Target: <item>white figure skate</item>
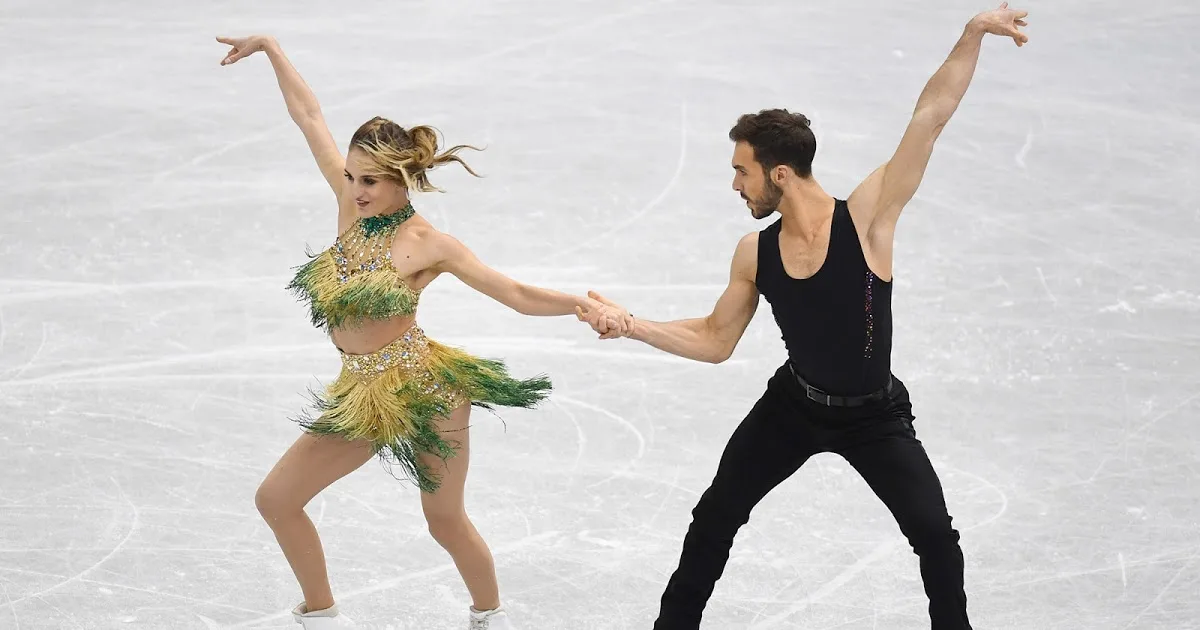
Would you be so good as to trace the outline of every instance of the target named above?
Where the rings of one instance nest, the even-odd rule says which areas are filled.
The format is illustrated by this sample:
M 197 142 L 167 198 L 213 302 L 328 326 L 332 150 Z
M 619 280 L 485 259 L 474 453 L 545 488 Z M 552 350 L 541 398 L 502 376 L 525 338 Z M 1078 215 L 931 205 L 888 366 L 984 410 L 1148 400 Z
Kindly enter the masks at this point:
M 468 630 L 516 630 L 503 606 L 493 610 L 485 611 L 479 611 L 471 607 L 470 610 L 470 618 Z
M 292 612 L 294 620 L 306 630 L 338 630 L 355 626 L 354 622 L 344 615 L 340 615 L 336 604 L 327 609 L 316 611 L 308 611 L 306 604 L 300 603 Z

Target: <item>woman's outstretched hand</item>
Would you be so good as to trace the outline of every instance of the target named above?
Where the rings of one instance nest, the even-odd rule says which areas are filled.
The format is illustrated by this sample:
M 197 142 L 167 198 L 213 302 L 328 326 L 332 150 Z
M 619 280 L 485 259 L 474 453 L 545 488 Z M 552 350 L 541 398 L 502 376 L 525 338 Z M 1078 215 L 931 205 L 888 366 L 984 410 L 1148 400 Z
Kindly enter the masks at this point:
M 255 35 L 242 38 L 223 37 L 219 36 L 215 39 L 221 43 L 229 45 L 232 47 L 225 57 L 221 60 L 220 65 L 229 65 L 243 58 L 263 50 L 267 44 L 271 41 L 271 37 L 262 35 Z

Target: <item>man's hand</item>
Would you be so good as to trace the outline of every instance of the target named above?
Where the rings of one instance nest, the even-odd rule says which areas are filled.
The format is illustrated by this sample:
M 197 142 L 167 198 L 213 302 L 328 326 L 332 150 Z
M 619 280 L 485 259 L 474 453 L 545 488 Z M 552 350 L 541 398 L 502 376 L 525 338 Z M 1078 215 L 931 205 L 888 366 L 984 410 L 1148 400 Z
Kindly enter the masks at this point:
M 1011 37 L 1018 47 L 1028 42 L 1028 37 L 1017 28 L 1027 26 L 1023 18 L 1028 15 L 1028 11 L 1014 10 L 1008 8 L 1008 2 L 1003 2 L 998 9 L 982 13 L 974 17 L 969 23 L 969 27 L 983 33 Z

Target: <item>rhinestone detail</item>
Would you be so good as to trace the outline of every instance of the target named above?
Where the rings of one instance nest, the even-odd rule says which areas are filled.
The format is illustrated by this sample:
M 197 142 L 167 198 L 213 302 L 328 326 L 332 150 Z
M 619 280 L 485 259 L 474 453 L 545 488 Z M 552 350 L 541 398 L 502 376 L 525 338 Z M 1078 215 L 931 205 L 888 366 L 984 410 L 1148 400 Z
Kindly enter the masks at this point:
M 864 348 L 864 358 L 868 359 L 872 358 L 874 335 L 873 302 L 873 288 L 875 276 L 868 268 L 865 278 L 865 328 L 866 338 Z
M 444 386 L 429 368 L 431 353 L 428 339 L 420 328 L 414 325 L 404 335 L 374 353 L 359 355 L 341 353 L 344 369 L 364 383 L 368 383 L 391 370 L 400 370 L 405 379 L 415 381 L 422 393 L 436 395 L 440 411 L 448 412 L 469 401 L 465 394 L 452 387 Z
M 389 215 L 361 218 L 337 239 L 333 247 L 333 259 L 337 266 L 339 283 L 344 284 L 359 273 L 372 272 L 381 269 L 393 269 L 392 264 L 391 247 L 398 227 L 414 214 L 413 206 L 409 205 L 400 211 Z

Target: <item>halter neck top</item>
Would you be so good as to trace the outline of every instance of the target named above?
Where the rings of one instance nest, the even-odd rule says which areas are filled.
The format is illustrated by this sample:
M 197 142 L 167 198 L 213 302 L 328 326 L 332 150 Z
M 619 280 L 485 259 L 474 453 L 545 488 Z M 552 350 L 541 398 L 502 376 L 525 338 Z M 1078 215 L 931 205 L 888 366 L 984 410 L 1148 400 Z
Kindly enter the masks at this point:
M 392 317 L 414 315 L 421 294 L 407 285 L 392 264 L 391 247 L 398 227 L 416 213 L 410 204 L 398 212 L 359 219 L 336 239 L 333 245 L 320 254 L 308 254 L 311 260 L 299 268 L 287 288 L 301 301 L 307 303 L 313 325 L 327 331 L 336 328 L 357 326 L 365 320 L 384 320 Z

